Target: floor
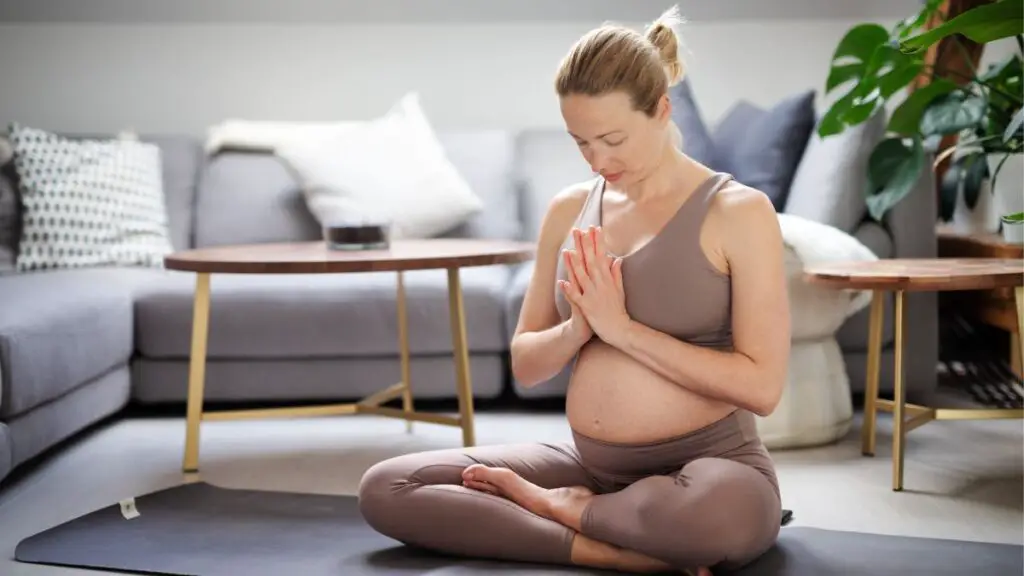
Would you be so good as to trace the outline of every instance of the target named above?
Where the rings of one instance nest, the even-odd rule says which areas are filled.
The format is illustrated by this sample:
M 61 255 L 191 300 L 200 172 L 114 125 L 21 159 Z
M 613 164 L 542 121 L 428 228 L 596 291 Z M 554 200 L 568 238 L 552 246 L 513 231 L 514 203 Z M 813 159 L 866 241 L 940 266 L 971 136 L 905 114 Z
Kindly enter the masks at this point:
M 891 492 L 890 419 L 881 417 L 878 455 L 872 459 L 860 456 L 856 425 L 847 438 L 834 445 L 811 449 L 775 452 L 786 507 L 795 510 L 794 525 L 884 533 L 1024 544 L 1024 425 L 1021 421 L 935 422 L 913 431 L 908 446 L 904 493 Z M 121 499 L 173 486 L 186 480 L 180 472 L 184 421 L 175 417 L 133 417 L 115 421 L 94 430 L 48 458 L 0 491 L 0 575 L 94 575 L 102 572 L 24 565 L 10 560 L 20 539 Z M 380 459 L 407 452 L 457 446 L 460 437 L 457 429 L 420 423 L 407 435 L 404 423 L 367 416 L 337 418 L 272 421 L 210 422 L 202 429 L 201 480 L 221 486 L 345 494 L 353 494 L 363 471 Z M 555 412 L 494 411 L 478 413 L 477 430 L 479 444 L 529 440 L 558 440 L 570 437 L 563 417 Z

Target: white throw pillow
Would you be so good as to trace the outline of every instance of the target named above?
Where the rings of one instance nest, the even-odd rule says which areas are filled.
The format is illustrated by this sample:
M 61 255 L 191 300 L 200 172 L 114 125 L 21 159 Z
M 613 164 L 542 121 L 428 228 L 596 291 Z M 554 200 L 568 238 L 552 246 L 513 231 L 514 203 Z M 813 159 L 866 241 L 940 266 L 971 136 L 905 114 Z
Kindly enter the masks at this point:
M 430 238 L 448 231 L 482 210 L 483 203 L 450 161 L 421 109 L 417 93 L 405 95 L 384 117 L 370 121 L 349 123 L 330 130 L 285 140 L 276 147 L 276 153 L 293 171 L 303 190 L 307 206 L 321 224 L 367 220 L 388 222 L 392 240 Z

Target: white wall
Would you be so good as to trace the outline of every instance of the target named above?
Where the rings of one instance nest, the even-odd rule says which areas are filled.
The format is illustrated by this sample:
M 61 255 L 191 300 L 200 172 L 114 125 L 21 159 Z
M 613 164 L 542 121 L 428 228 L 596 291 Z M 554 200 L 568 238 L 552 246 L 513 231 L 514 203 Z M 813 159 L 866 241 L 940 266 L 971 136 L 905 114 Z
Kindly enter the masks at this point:
M 524 24 L 333 24 L 329 25 L 217 24 L 0 24 L 0 127 L 13 120 L 59 131 L 107 133 L 120 131 L 201 133 L 211 124 L 228 117 L 289 120 L 328 120 L 371 117 L 385 111 L 404 91 L 419 90 L 428 115 L 440 129 L 562 127 L 551 80 L 558 61 L 574 40 L 597 22 Z M 703 115 L 712 123 L 740 98 L 767 106 L 798 91 L 814 89 L 821 93 L 833 48 L 849 27 L 863 19 L 719 21 L 689 23 L 683 29 L 691 77 Z M 987 62 L 1016 47 L 1000 45 L 986 58 Z
M 16 121 L 62 131 L 109 132 L 130 129 L 146 132 L 201 132 L 209 125 L 227 117 L 293 120 L 324 120 L 368 117 L 382 113 L 404 91 L 420 90 L 426 111 L 440 129 L 487 127 L 561 127 L 551 81 L 557 62 L 574 40 L 596 22 L 575 23 L 350 25 L 0 24 L 0 123 Z M 830 55 L 840 37 L 856 20 L 785 20 L 752 22 L 732 21 L 687 24 L 683 30 L 695 90 L 705 116 L 712 121 L 742 97 L 767 106 L 795 92 L 811 88 L 820 90 L 827 74 Z

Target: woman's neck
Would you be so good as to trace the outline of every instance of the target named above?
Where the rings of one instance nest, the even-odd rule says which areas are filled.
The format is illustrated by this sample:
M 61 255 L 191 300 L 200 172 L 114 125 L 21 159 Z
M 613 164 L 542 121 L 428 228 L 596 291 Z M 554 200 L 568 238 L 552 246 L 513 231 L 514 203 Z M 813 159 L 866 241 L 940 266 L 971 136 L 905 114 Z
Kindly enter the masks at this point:
M 662 157 L 652 168 L 646 176 L 626 187 L 617 187 L 616 189 L 635 203 L 657 202 L 666 197 L 675 195 L 684 190 L 688 191 L 693 189 L 711 175 L 712 171 L 684 154 L 674 146 L 666 146 L 666 150 Z

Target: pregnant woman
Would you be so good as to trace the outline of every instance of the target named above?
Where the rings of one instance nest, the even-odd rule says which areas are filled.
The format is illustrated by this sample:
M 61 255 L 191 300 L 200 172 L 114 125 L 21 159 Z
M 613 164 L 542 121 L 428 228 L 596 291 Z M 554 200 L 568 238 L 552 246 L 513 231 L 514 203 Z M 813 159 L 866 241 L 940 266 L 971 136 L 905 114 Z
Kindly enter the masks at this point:
M 407 544 L 464 556 L 595 567 L 635 572 L 685 571 L 706 576 L 714 567 L 739 567 L 772 547 L 780 530 L 780 492 L 772 460 L 758 436 L 754 418 L 774 411 L 786 376 L 790 337 L 781 235 L 774 207 L 766 196 L 681 154 L 667 91 L 682 75 L 671 11 L 649 27 L 646 34 L 607 24 L 584 35 L 564 59 L 555 82 L 566 127 L 597 176 L 594 181 L 567 188 L 551 201 L 539 233 L 537 259 L 511 348 L 513 372 L 526 385 L 542 384 L 573 362 L 566 407 L 572 443 L 528 443 L 434 451 L 396 457 L 374 465 L 362 479 L 359 496 L 362 515 L 375 530 Z

